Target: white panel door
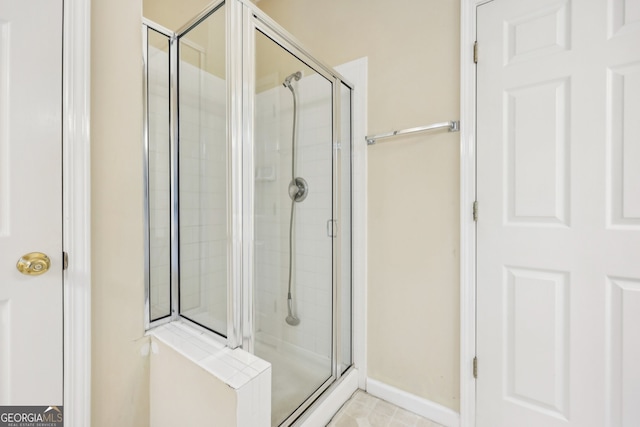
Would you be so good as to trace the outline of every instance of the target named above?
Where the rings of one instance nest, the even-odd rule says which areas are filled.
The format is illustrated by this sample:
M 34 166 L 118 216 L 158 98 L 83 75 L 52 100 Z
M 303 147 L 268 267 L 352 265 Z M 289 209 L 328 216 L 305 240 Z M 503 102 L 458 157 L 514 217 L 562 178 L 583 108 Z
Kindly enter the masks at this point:
M 478 7 L 477 122 L 477 199 L 480 207 L 477 228 L 477 427 L 640 427 L 640 0 L 496 0 Z
M 0 0 L 0 405 L 62 405 L 62 366 L 63 356 L 62 325 L 62 168 L 61 116 L 62 94 L 62 0 Z M 38 251 L 49 256 L 52 265 L 46 273 L 34 276 L 21 274 L 16 267 L 17 262 L 24 254 Z

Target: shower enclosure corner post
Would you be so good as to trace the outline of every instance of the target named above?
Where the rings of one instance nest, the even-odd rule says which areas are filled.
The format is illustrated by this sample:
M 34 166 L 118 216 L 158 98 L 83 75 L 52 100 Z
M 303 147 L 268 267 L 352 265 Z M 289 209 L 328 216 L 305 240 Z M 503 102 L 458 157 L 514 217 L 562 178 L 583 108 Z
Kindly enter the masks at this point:
M 143 68 L 143 148 L 143 172 L 144 210 L 145 225 L 144 230 L 145 248 L 144 267 L 144 281 L 145 285 L 144 300 L 144 329 L 148 330 L 151 322 L 150 309 L 150 247 L 149 243 L 150 235 L 149 213 L 150 209 L 149 196 L 149 127 L 148 112 L 149 108 L 148 87 L 148 75 L 149 71 L 148 60 L 148 26 L 143 21 L 142 30 Z
M 179 300 L 180 262 L 179 257 L 179 245 L 175 243 L 179 241 L 179 198 L 178 194 L 179 186 L 179 179 L 178 175 L 179 171 L 178 144 L 179 137 L 178 96 L 178 41 L 175 34 L 172 34 L 170 41 L 169 59 L 170 73 L 170 146 L 170 156 L 171 160 L 170 169 L 170 201 L 171 199 L 170 220 L 171 248 L 171 265 L 170 294 L 171 304 L 170 317 L 171 321 L 180 319 Z
M 340 198 L 338 189 L 340 176 L 339 172 L 340 158 L 340 139 L 341 135 L 340 128 L 340 108 L 341 104 L 340 87 L 340 82 L 334 78 L 332 82 L 332 132 L 333 136 L 332 141 L 332 193 L 332 256 L 333 269 L 332 288 L 332 301 L 333 307 L 332 318 L 334 326 L 334 331 L 341 331 L 341 305 L 342 301 L 340 289 L 341 266 L 340 253 L 340 234 L 336 229 L 341 226 L 338 220 L 340 218 Z M 332 359 L 338 363 L 332 363 L 332 368 L 333 374 L 336 379 L 340 378 L 342 371 L 339 367 L 339 363 L 341 351 L 341 342 L 340 333 L 332 333 Z
M 250 353 L 254 353 L 255 336 L 255 293 L 254 284 L 255 274 L 254 270 L 255 250 L 254 199 L 255 189 L 254 139 L 255 77 L 255 41 L 253 36 L 251 23 L 252 15 L 251 9 L 247 7 L 239 0 L 235 0 L 237 3 L 241 27 L 236 34 L 241 36 L 239 42 L 242 54 L 242 72 L 237 75 L 242 88 L 242 98 L 238 98 L 242 103 L 242 130 L 243 198 L 244 244 L 243 288 L 244 296 L 242 303 L 243 314 L 241 327 L 243 342 L 243 348 Z
M 247 182 L 244 150 L 246 134 L 245 116 L 243 83 L 244 79 L 243 72 L 243 39 L 236 36 L 243 33 L 244 7 L 239 0 L 227 0 L 226 35 L 227 111 L 227 155 L 230 160 L 230 164 L 228 180 L 231 184 L 231 190 L 227 196 L 230 207 L 227 212 L 231 238 L 229 251 L 231 255 L 228 260 L 227 325 L 227 345 L 231 348 L 242 347 L 250 352 L 246 335 L 246 304 L 251 295 L 250 282 L 250 263 L 246 258 L 249 254 L 248 235 L 242 233 L 250 229 L 246 226 L 248 207 L 245 199 Z

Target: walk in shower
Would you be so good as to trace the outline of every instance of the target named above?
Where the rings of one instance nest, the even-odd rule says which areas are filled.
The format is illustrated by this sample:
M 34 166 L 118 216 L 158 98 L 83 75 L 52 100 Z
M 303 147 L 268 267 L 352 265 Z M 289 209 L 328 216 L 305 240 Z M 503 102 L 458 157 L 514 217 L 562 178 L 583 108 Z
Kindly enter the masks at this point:
M 272 364 L 272 426 L 293 425 L 316 400 L 352 366 L 352 134 L 352 86 L 337 73 L 308 54 L 298 43 L 250 2 L 230 0 L 213 4 L 175 33 L 148 21 L 144 26 L 146 93 L 146 119 L 148 250 L 148 285 L 147 310 L 149 327 L 180 319 L 225 339 L 228 347 L 241 347 Z

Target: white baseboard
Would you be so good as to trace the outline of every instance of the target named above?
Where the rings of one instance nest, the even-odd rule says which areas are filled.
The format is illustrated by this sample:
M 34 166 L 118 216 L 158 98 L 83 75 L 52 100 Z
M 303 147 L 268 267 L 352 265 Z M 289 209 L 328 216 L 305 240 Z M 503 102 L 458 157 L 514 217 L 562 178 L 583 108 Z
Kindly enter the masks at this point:
M 460 414 L 442 405 L 409 393 L 368 377 L 367 382 L 366 391 L 370 394 L 374 396 L 387 401 L 397 406 L 426 418 L 447 427 L 460 427 Z

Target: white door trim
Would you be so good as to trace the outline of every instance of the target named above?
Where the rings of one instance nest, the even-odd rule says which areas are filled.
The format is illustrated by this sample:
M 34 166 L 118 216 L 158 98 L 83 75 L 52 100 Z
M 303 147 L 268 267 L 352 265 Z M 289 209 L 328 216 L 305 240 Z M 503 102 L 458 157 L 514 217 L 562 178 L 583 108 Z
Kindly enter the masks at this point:
M 64 0 L 63 53 L 63 237 L 63 248 L 69 255 L 69 265 L 64 274 L 64 405 L 65 427 L 82 427 L 91 425 L 90 409 L 91 405 L 91 305 L 90 202 L 90 141 L 89 134 L 90 112 L 90 0 Z
M 460 375 L 460 403 L 461 427 L 475 427 L 476 409 L 476 392 L 472 361 L 475 356 L 476 340 L 476 229 L 473 217 L 473 203 L 476 198 L 476 143 L 475 139 L 476 119 L 476 72 L 473 60 L 473 47 L 476 37 L 476 7 L 491 0 L 461 0 L 461 45 L 460 49 L 461 59 L 460 103 L 461 107 L 460 164 L 460 204 L 461 208 L 460 225 Z

